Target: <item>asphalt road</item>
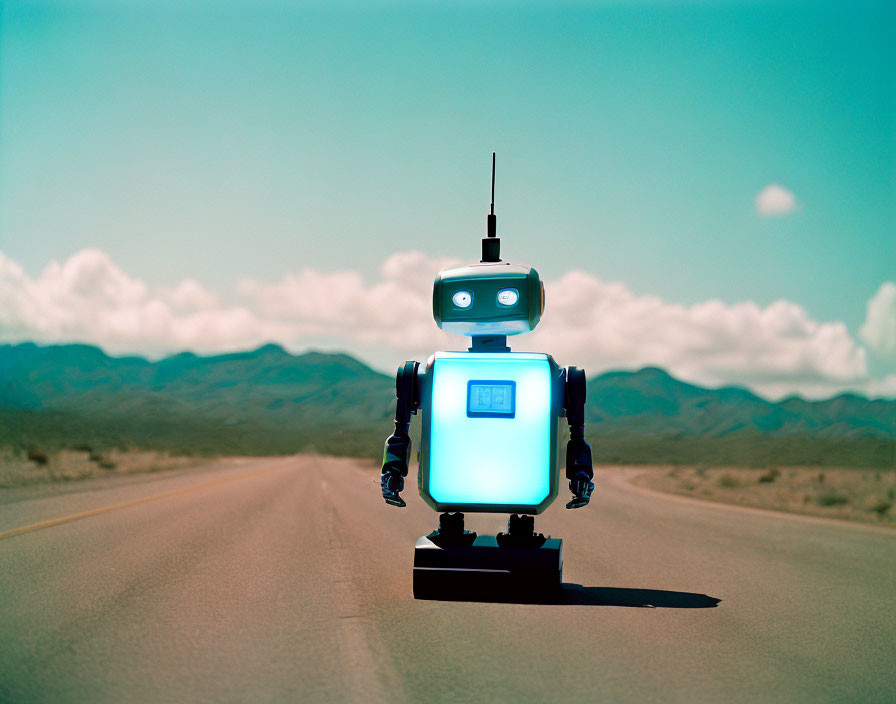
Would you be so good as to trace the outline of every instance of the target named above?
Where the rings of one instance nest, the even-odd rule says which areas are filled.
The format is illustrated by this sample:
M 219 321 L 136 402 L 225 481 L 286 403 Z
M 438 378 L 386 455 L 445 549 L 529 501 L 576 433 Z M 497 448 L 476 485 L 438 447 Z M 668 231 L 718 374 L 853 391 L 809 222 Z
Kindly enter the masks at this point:
M 268 460 L 228 460 L 210 468 L 121 480 L 92 481 L 58 490 L 5 491 L 0 499 L 0 701 L 9 702 L 529 702 L 701 702 L 894 702 L 896 689 L 896 531 L 725 507 L 655 494 L 627 485 L 627 470 L 601 470 L 597 495 L 588 508 L 566 512 L 560 499 L 535 523 L 538 529 L 564 539 L 565 589 L 561 604 L 527 604 L 415 601 L 410 593 L 413 543 L 436 524 L 437 516 L 410 490 L 407 509 L 388 508 L 379 497 L 376 471 L 347 460 L 299 457 Z M 503 518 L 471 515 L 467 526 L 487 533 L 502 529 Z

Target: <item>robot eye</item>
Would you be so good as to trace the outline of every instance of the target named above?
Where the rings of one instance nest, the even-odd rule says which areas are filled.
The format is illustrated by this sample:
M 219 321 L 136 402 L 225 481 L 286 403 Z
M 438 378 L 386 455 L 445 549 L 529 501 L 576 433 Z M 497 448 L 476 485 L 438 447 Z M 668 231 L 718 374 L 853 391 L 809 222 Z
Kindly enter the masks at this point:
M 503 306 L 513 306 L 519 301 L 519 294 L 517 290 L 512 288 L 504 289 L 498 292 L 497 297 L 498 303 Z
M 472 303 L 472 294 L 466 290 L 456 291 L 452 297 L 452 301 L 454 305 L 460 308 L 468 308 Z

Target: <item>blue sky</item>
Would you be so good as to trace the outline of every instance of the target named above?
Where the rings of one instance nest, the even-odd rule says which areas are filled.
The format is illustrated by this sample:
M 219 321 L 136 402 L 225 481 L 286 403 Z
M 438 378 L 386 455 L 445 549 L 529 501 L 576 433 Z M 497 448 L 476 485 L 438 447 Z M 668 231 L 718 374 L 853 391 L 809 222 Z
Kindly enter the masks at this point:
M 871 301 L 896 274 L 896 13 L 891 4 L 740 3 L 556 5 L 413 3 L 316 5 L 231 3 L 24 3 L 4 2 L 0 24 L 0 251 L 36 282 L 50 261 L 64 262 L 83 250 L 98 250 L 132 279 L 171 290 L 188 278 L 236 306 L 239 281 L 276 282 L 307 268 L 323 274 L 352 270 L 374 286 L 389 255 L 414 249 L 432 258 L 476 259 L 487 210 L 491 150 L 498 151 L 496 210 L 506 258 L 537 267 L 549 282 L 574 269 L 673 305 L 793 302 L 818 324 L 839 323 L 858 341 Z M 796 198 L 792 212 L 772 217 L 758 213 L 755 198 L 769 184 L 778 184 Z M 893 371 L 886 339 L 878 352 L 866 342 L 868 374 L 879 379 Z M 888 326 L 888 298 L 879 307 Z

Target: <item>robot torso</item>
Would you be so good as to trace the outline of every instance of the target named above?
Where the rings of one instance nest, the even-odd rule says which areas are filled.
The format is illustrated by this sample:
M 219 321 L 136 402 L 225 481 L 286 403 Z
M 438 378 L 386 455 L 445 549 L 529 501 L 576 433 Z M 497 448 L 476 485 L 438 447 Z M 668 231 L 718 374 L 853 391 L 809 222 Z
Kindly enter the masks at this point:
M 558 419 L 563 411 L 563 374 L 550 355 L 538 353 L 504 353 L 438 352 L 430 358 L 421 385 L 422 436 L 418 488 L 425 502 L 438 511 L 490 512 L 538 514 L 548 507 L 558 493 Z

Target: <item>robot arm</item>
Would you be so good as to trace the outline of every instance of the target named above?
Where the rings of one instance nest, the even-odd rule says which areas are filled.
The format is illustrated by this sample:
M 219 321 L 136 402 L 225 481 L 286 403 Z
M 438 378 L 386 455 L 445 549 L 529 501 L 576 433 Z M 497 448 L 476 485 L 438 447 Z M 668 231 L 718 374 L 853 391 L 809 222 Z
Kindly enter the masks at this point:
M 591 446 L 584 439 L 584 410 L 586 395 L 586 378 L 583 370 L 570 366 L 567 371 L 566 384 L 565 405 L 570 432 L 570 439 L 567 445 L 566 462 L 566 473 L 573 499 L 565 505 L 567 509 L 579 508 L 588 504 L 594 487 Z
M 381 486 L 383 498 L 388 504 L 403 508 L 406 504 L 399 494 L 404 487 L 404 479 L 407 475 L 411 449 L 411 440 L 408 433 L 411 417 L 419 407 L 419 392 L 417 371 L 420 363 L 413 361 L 408 361 L 398 369 L 396 380 L 396 394 L 397 400 L 395 416 L 395 430 L 385 443 L 381 479 Z

